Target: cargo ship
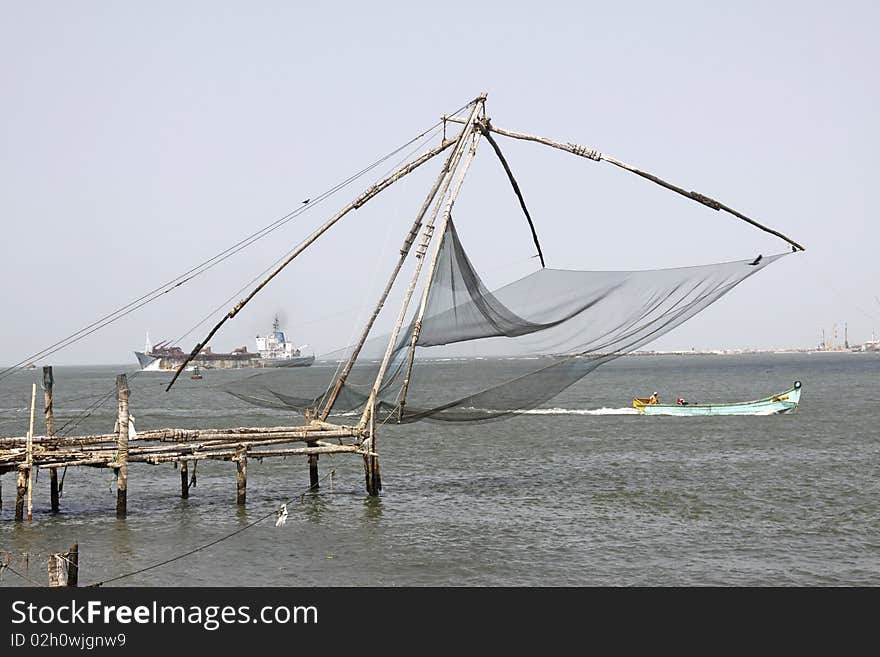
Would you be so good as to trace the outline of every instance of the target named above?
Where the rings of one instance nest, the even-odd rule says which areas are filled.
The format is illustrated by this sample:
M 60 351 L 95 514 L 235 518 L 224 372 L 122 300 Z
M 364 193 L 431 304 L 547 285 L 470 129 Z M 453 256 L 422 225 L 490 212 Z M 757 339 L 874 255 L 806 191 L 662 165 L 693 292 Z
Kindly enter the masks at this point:
M 315 359 L 314 355 L 303 355 L 302 350 L 306 345 L 298 347 L 291 342 L 287 341 L 276 316 L 271 334 L 264 337 L 256 336 L 257 352 L 250 352 L 245 345 L 227 353 L 213 352 L 210 347 L 206 347 L 190 361 L 189 365 L 203 369 L 228 369 L 274 367 L 306 367 L 312 365 Z M 148 333 L 144 351 L 134 351 L 142 371 L 176 371 L 189 355 L 178 346 L 171 345 L 167 340 L 152 345 Z

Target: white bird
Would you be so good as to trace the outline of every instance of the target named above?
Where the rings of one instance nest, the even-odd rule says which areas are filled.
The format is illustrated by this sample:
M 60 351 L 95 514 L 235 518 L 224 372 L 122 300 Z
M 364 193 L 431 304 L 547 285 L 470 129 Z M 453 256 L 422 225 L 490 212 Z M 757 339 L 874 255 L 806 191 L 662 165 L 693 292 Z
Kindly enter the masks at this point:
M 275 526 L 278 527 L 284 526 L 288 517 L 288 513 L 287 509 L 286 504 L 281 504 L 280 510 L 277 515 Z

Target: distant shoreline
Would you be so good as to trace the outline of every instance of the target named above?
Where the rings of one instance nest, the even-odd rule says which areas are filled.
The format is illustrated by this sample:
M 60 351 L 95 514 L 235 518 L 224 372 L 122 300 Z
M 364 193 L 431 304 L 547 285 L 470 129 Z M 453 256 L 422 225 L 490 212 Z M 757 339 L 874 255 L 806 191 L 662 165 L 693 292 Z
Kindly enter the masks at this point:
M 619 357 L 668 356 L 728 356 L 774 354 L 839 354 L 880 353 L 880 348 L 870 348 L 866 349 L 854 348 L 847 349 L 842 347 L 830 349 L 801 348 L 757 349 L 674 350 L 641 350 L 620 354 Z M 435 360 L 494 360 L 499 359 L 504 360 L 524 358 L 529 359 L 541 358 L 547 356 L 525 356 L 505 355 L 471 356 L 447 356 L 441 357 Z M 80 364 L 56 365 L 56 367 L 114 367 L 131 368 L 132 363 L 109 364 Z M 340 361 L 333 359 L 319 359 L 315 363 L 336 363 Z M 30 371 L 25 368 L 19 368 L 23 371 Z M 238 368 L 242 369 L 259 369 L 257 368 Z
M 880 349 L 844 348 L 823 349 L 811 348 L 782 348 L 778 349 L 727 349 L 705 350 L 675 350 L 653 351 L 635 351 L 624 355 L 629 356 L 696 355 L 738 355 L 761 354 L 787 354 L 791 353 L 812 354 L 870 353 L 880 353 Z

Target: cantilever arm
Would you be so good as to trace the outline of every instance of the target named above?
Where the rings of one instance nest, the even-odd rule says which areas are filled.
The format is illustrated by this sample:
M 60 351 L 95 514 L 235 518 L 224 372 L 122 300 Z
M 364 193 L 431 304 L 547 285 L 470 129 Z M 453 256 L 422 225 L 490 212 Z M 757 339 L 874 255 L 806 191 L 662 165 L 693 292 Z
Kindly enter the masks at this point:
M 596 161 L 605 161 L 631 172 L 666 188 L 718 211 L 722 210 L 764 231 L 779 237 L 791 245 L 793 249 L 803 251 L 804 247 L 780 232 L 763 225 L 743 214 L 716 200 L 694 191 L 688 191 L 656 176 L 625 163 L 601 152 L 571 143 L 564 143 L 542 137 L 512 131 L 496 127 L 486 120 L 488 129 L 496 133 L 513 138 L 541 143 L 559 149 Z M 455 122 L 461 122 L 456 118 L 451 117 L 447 120 Z

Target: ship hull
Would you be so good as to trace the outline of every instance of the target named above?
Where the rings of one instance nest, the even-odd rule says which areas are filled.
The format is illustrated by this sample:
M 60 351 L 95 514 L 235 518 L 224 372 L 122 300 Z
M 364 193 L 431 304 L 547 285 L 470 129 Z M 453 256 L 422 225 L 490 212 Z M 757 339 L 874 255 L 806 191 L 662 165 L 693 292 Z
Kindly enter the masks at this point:
M 259 366 L 260 356 L 254 353 L 238 354 L 230 354 L 212 353 L 210 354 L 199 354 L 190 361 L 188 365 L 197 366 L 203 369 L 230 369 L 253 368 Z M 176 371 L 186 360 L 186 356 L 171 356 L 153 355 L 141 352 L 134 352 L 143 371 Z
M 313 365 L 315 358 L 313 354 L 308 356 L 301 356 L 289 358 L 261 358 L 255 367 L 282 367 L 286 368 L 291 367 L 307 367 Z
M 307 367 L 312 365 L 315 359 L 314 355 L 285 358 L 263 358 L 258 354 L 253 353 L 237 354 L 227 354 L 214 353 L 210 354 L 201 354 L 192 359 L 188 365 L 197 366 L 203 369 L 230 369 L 280 367 Z M 160 356 L 142 352 L 134 352 L 136 356 L 142 371 L 176 371 L 186 361 L 186 357 Z
M 134 352 L 142 370 L 147 371 L 155 371 L 159 370 L 160 361 L 161 359 L 155 356 L 149 355 L 143 352 Z

